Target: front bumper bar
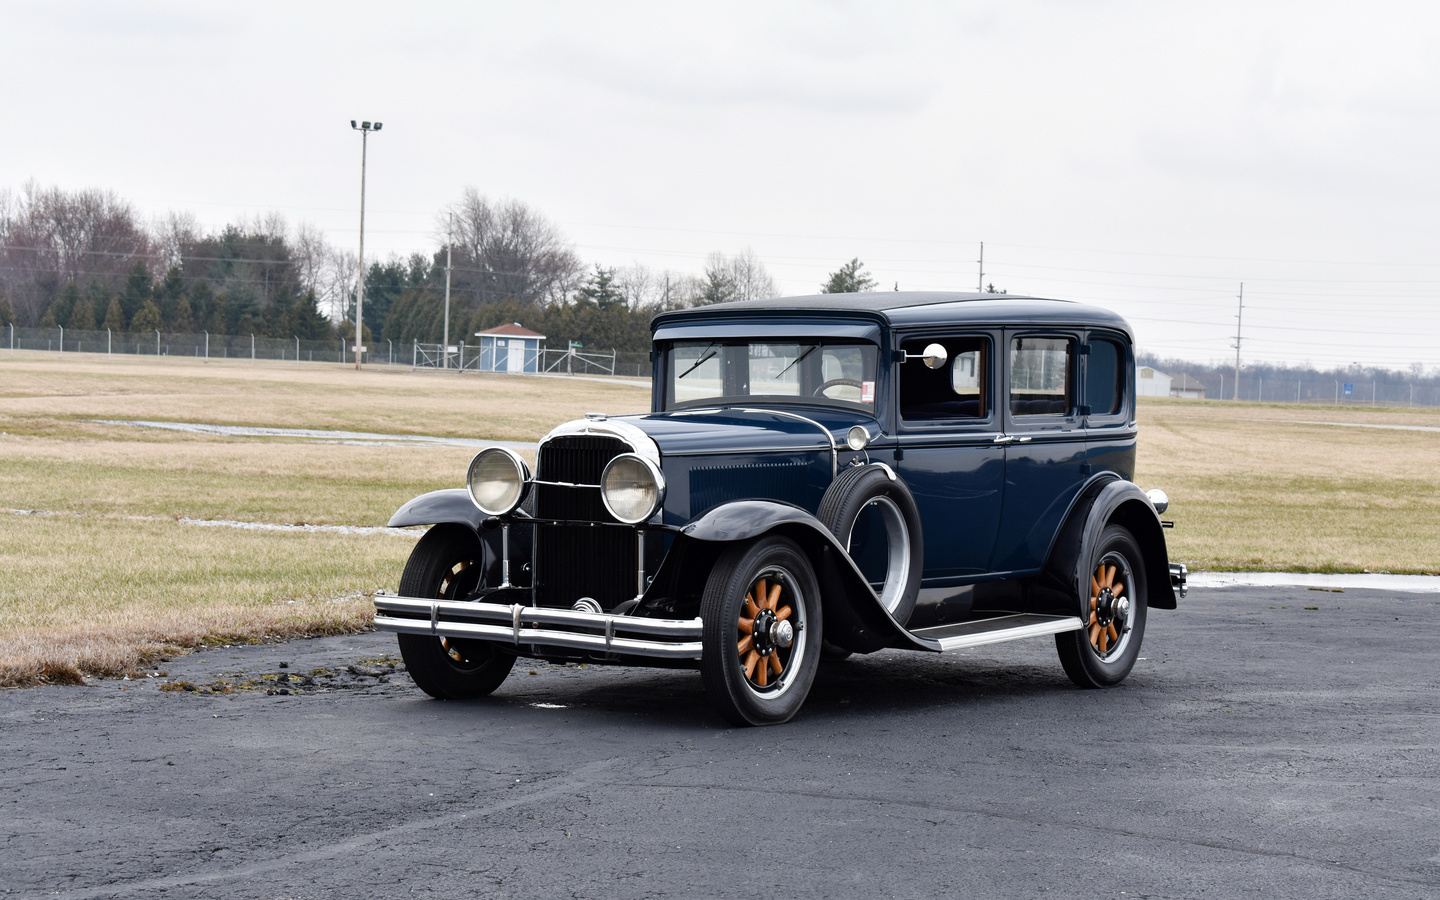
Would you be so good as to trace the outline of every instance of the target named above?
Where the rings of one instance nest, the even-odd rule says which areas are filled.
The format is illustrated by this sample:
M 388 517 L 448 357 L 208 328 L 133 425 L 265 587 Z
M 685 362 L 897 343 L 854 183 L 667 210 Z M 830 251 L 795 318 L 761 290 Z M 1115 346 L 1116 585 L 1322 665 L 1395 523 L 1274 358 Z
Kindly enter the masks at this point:
M 376 629 L 398 633 L 487 640 L 517 647 L 555 648 L 610 654 L 675 659 L 699 659 L 702 655 L 702 619 L 662 619 L 603 614 L 522 605 L 421 599 L 380 592 L 374 596 Z

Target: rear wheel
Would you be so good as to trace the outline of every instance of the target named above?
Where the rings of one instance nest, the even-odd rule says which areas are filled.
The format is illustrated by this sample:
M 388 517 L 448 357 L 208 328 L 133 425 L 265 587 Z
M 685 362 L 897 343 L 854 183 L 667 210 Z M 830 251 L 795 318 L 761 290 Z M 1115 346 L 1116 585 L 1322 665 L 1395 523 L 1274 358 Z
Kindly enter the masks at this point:
M 1122 526 L 1110 525 L 1102 532 L 1095 551 L 1082 607 L 1086 624 L 1081 630 L 1056 635 L 1057 649 L 1065 672 L 1076 685 L 1087 688 L 1109 687 L 1119 684 L 1128 676 L 1138 656 L 1146 624 L 1147 597 L 1143 557 L 1138 545 L 1129 531 Z
M 822 627 L 818 585 L 807 557 L 795 543 L 780 536 L 766 536 L 725 550 L 710 574 L 702 600 L 703 638 L 702 677 L 708 696 L 721 714 L 735 725 L 762 725 L 783 723 L 793 717 L 802 705 L 813 680 L 820 655 Z
M 400 634 L 397 641 L 410 676 L 424 692 L 437 699 L 473 699 L 491 694 L 506 679 L 515 662 L 515 656 L 486 641 Z M 401 579 L 399 592 L 402 596 L 461 601 L 472 596 L 485 586 L 482 548 L 475 535 L 462 527 L 441 525 L 431 529 L 417 544 L 408 561 Z

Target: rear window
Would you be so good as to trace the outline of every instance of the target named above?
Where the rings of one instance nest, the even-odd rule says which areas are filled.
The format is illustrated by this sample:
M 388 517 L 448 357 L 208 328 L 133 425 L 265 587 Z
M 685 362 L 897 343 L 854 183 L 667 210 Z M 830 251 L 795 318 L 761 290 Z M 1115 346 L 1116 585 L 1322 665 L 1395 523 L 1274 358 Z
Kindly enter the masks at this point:
M 1085 401 L 1091 415 L 1112 415 L 1120 411 L 1123 398 L 1122 381 L 1124 355 L 1119 345 L 1109 340 L 1092 340 L 1086 364 Z

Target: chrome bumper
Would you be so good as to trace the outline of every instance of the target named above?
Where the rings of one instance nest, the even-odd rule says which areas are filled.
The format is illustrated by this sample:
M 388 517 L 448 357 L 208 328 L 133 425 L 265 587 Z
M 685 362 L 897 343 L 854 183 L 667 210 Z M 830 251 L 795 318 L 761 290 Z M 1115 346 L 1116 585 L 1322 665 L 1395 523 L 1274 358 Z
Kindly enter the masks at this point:
M 429 600 L 381 592 L 374 595 L 376 629 L 398 633 L 487 640 L 520 648 L 549 648 L 674 659 L 699 659 L 702 655 L 702 619 L 661 619 L 589 613 L 571 610 L 496 603 Z
M 1183 599 L 1187 596 L 1188 590 L 1187 584 L 1188 570 L 1185 564 L 1173 563 L 1169 565 L 1171 584 L 1178 598 Z

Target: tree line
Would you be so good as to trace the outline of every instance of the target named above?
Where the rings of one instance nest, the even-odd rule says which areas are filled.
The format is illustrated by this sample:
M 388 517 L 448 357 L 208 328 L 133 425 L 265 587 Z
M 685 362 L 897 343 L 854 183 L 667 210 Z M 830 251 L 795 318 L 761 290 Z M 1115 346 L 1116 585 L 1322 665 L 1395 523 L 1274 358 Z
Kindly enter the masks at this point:
M 332 247 L 318 230 L 304 224 L 292 230 L 281 216 L 242 219 L 208 232 L 189 215 L 174 213 L 149 223 L 112 191 L 41 188 L 32 182 L 15 191 L 0 191 L 0 324 L 111 331 L 241 334 L 308 339 L 352 338 L 359 269 L 355 254 Z M 364 275 L 364 339 L 439 343 L 444 329 L 448 248 L 451 343 L 510 321 L 544 334 L 552 347 L 574 342 L 597 349 L 648 350 L 650 318 L 665 309 L 776 296 L 776 284 L 753 251 L 709 254 L 701 274 L 585 264 L 555 224 L 523 201 L 491 199 L 470 188 L 436 216 L 435 243 L 429 251 L 371 262 Z M 870 290 L 877 285 L 856 258 L 833 272 L 819 288 L 823 292 Z

